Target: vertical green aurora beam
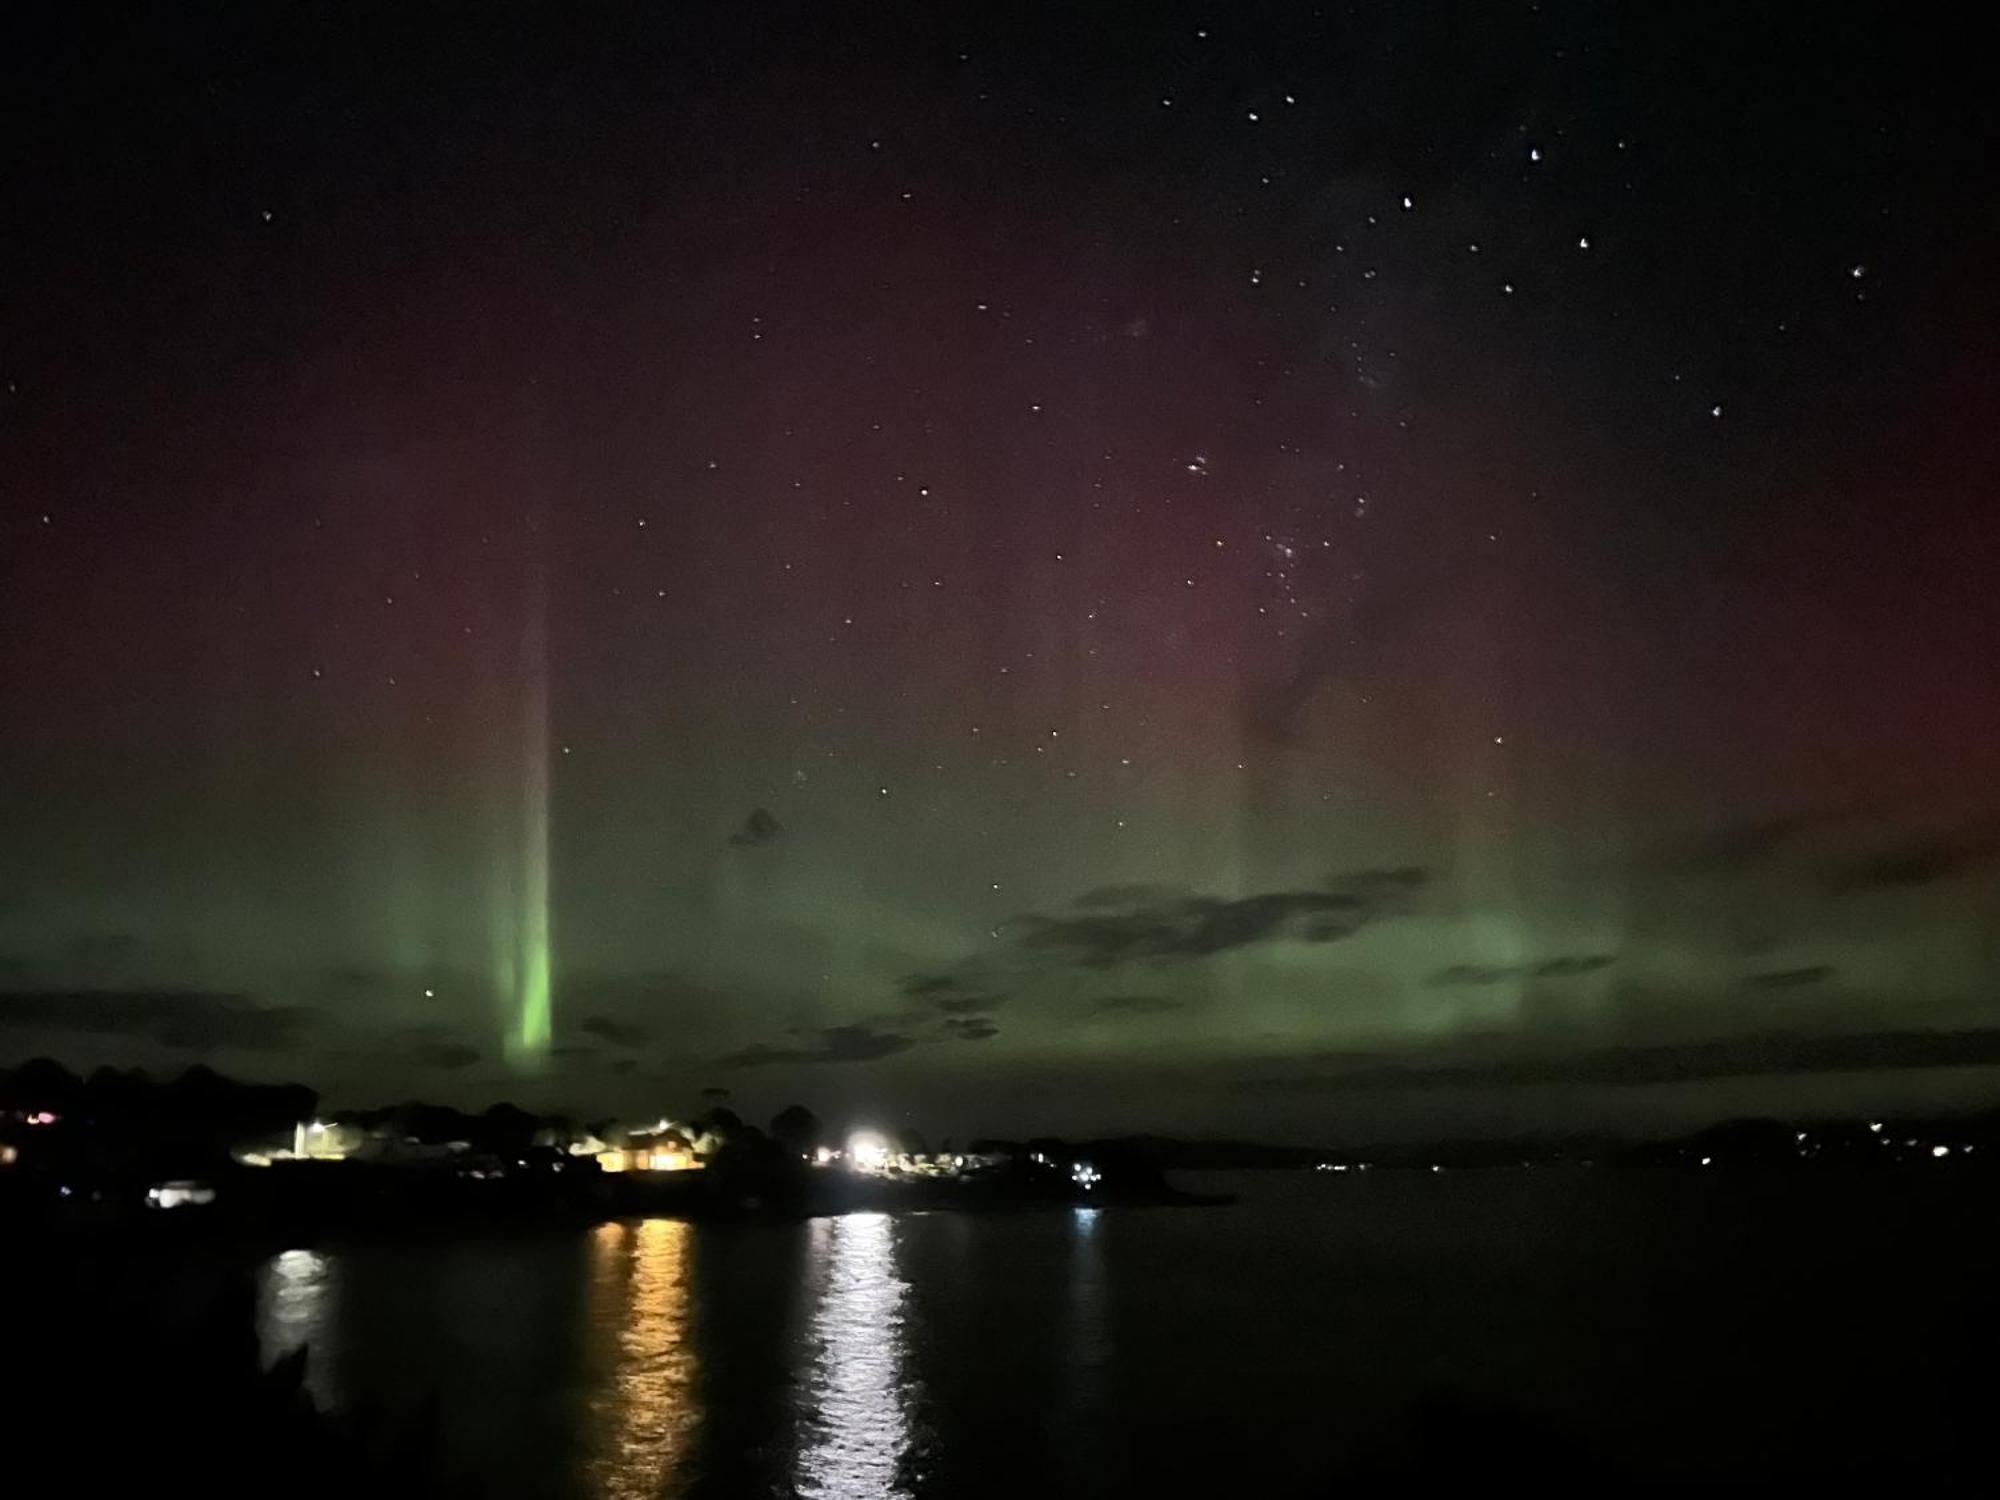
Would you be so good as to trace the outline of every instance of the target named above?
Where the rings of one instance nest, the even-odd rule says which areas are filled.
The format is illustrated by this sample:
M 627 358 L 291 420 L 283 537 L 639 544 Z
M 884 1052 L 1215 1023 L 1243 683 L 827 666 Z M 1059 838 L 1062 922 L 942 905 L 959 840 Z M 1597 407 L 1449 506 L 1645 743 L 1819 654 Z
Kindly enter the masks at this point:
M 523 638 L 522 661 L 524 683 L 523 712 L 522 841 L 513 973 L 516 985 L 514 1018 L 505 1042 L 508 1060 L 521 1070 L 536 1069 L 546 1058 L 551 1041 L 552 1017 L 549 875 L 550 833 L 549 747 L 549 691 L 546 634 L 546 585 L 538 568 L 534 576 Z

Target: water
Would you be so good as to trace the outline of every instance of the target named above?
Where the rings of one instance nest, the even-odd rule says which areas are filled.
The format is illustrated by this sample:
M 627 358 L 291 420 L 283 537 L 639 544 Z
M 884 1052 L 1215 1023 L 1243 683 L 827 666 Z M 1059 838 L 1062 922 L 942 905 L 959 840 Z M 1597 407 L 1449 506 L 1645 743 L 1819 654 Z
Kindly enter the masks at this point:
M 332 1410 L 410 1412 L 435 1402 L 444 1468 L 483 1495 L 630 1497 L 786 1494 L 832 1497 L 1170 1492 L 1224 1481 L 1244 1494 L 1315 1494 L 1370 1453 L 1460 1441 L 1412 1428 L 1412 1415 L 1437 1396 L 1495 1406 L 1543 1457 L 1593 1453 L 1648 1477 L 1948 1468 L 1973 1448 L 1992 1394 L 1983 1363 L 1997 1325 L 1989 1271 L 1996 1219 L 1984 1180 L 1525 1171 L 1491 1174 L 1251 1175 L 1228 1184 L 1246 1196 L 1230 1209 L 847 1216 L 779 1227 L 693 1226 L 670 1220 L 609 1224 L 575 1235 L 282 1252 L 259 1266 L 258 1336 L 267 1355 L 306 1343 L 312 1390 Z

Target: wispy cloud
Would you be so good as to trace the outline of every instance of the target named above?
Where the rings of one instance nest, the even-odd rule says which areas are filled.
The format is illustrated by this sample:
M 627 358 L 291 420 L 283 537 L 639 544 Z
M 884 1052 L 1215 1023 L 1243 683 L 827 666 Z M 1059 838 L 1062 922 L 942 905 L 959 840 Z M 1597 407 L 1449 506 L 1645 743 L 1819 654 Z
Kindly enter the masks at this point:
M 301 1007 L 261 1007 L 241 993 L 170 989 L 49 989 L 0 993 L 0 1028 L 149 1040 L 174 1049 L 232 1048 L 255 1051 L 283 1051 L 298 1045 L 313 1022 L 312 1013 Z
M 1752 987 L 1766 989 L 1792 989 L 1818 984 L 1832 977 L 1836 971 L 1832 966 L 1820 964 L 1764 972 L 1747 976 L 1744 983 Z
M 1601 954 L 1564 955 L 1521 964 L 1495 965 L 1459 963 L 1432 973 L 1424 982 L 1435 987 L 1460 987 L 1492 985 L 1511 980 L 1532 979 L 1557 980 L 1574 978 L 1598 972 L 1611 966 L 1615 961 L 1614 956 Z
M 1915 840 L 1830 864 L 1827 875 L 1829 886 L 1836 891 L 1857 892 L 1902 887 L 1923 887 L 1964 876 L 2000 858 L 2000 817 L 1986 817 L 1926 839 Z
M 1948 1032 L 1886 1031 L 1819 1036 L 1772 1032 L 1695 1042 L 1624 1046 L 1564 1054 L 1526 1055 L 1436 1055 L 1401 1060 L 1353 1054 L 1323 1056 L 1312 1071 L 1282 1073 L 1246 1079 L 1238 1086 L 1249 1091 L 1340 1092 L 1559 1085 L 1646 1086 L 1760 1075 L 1797 1075 L 2000 1065 L 2000 1027 Z
M 1390 870 L 1367 870 L 1335 876 L 1322 888 L 1276 891 L 1231 899 L 1195 895 L 1163 896 L 1149 886 L 1107 887 L 1091 893 L 1071 911 L 1058 915 L 1030 913 L 1012 919 L 1002 930 L 1009 945 L 1019 955 L 1091 969 L 1108 969 L 1130 964 L 1168 964 L 1197 960 L 1262 942 L 1284 940 L 1319 944 L 1344 939 L 1393 909 L 1426 883 L 1426 871 L 1412 867 Z
M 755 847 L 771 843 L 783 834 L 782 825 L 766 808 L 758 807 L 748 814 L 742 824 L 727 839 L 731 846 L 740 848 Z
M 779 1045 L 757 1044 L 734 1051 L 716 1059 L 720 1067 L 742 1069 L 785 1064 L 829 1064 L 870 1062 L 906 1051 L 918 1044 L 914 1038 L 901 1033 L 878 1030 L 870 1025 L 838 1025 L 806 1033 L 802 1041 Z
M 1137 1016 L 1158 1014 L 1182 1008 L 1184 1002 L 1170 997 L 1150 994 L 1122 994 L 1098 997 L 1091 1002 L 1091 1008 L 1099 1013 Z
M 585 1034 L 619 1048 L 630 1050 L 642 1046 L 650 1036 L 646 1028 L 634 1023 L 622 1022 L 608 1016 L 592 1015 L 580 1022 L 578 1029 Z

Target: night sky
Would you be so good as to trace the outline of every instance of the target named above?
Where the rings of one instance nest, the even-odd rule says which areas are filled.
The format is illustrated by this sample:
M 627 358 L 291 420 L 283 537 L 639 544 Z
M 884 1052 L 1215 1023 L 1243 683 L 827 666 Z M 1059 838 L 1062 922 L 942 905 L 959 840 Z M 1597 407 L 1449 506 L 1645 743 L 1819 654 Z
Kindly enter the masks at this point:
M 818 5 L 183 5 L 9 25 L 0 98 L 0 1054 L 303 1078 L 344 1104 L 408 1096 L 677 1113 L 714 1088 L 755 1119 L 790 1100 L 944 1131 L 1145 1128 L 1289 1137 L 1685 1125 L 1733 1112 L 1985 1104 L 2000 1096 L 2000 733 L 1995 120 L 1973 37 L 1908 7 L 1499 4 Z

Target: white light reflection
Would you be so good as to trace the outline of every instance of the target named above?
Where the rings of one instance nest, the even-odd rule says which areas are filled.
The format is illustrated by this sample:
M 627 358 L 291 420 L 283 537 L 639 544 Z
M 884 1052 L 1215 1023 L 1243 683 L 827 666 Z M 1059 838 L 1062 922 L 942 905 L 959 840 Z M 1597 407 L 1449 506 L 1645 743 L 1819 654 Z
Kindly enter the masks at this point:
M 797 1478 L 800 1495 L 845 1500 L 877 1500 L 911 1494 L 900 1468 L 911 1439 L 905 1380 L 904 1323 L 908 1286 L 896 1272 L 893 1220 L 885 1214 L 854 1214 L 812 1222 L 812 1253 L 823 1270 L 822 1288 L 813 1320 Z
M 1072 1209 L 1073 1232 L 1069 1287 L 1067 1376 L 1071 1383 L 1070 1408 L 1081 1416 L 1084 1441 L 1077 1455 L 1088 1467 L 1089 1488 L 1098 1490 L 1110 1475 L 1099 1439 L 1104 1430 L 1100 1423 L 1106 1402 L 1105 1379 L 1111 1364 L 1112 1343 L 1107 1308 L 1108 1292 L 1099 1208 L 1082 1206 Z
M 335 1264 L 330 1257 L 310 1249 L 299 1248 L 283 1251 L 263 1263 L 257 1275 L 256 1331 L 261 1361 L 267 1366 L 303 1346 L 308 1350 L 304 1382 L 306 1390 L 323 1409 L 333 1404 L 335 1395 L 332 1365 L 337 1281 Z
M 608 1500 L 651 1500 L 672 1492 L 700 1415 L 693 1396 L 696 1366 L 689 1323 L 690 1226 L 679 1220 L 651 1219 L 640 1222 L 600 1224 L 591 1241 L 593 1319 L 615 1328 L 617 1353 L 609 1380 L 592 1399 L 594 1439 L 588 1467 L 594 1491 Z

